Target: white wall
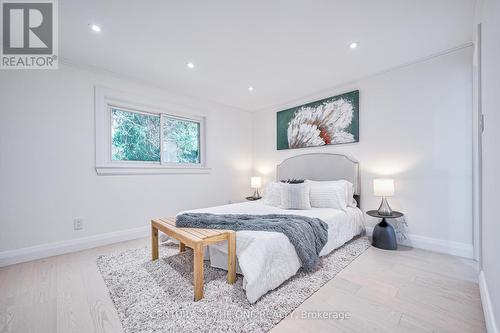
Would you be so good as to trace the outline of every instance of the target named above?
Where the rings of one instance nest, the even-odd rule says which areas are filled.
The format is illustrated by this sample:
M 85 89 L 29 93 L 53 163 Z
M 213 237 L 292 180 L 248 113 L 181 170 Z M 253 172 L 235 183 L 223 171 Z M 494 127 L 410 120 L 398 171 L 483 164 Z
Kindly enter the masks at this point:
M 498 201 L 500 184 L 500 151 L 499 147 L 500 141 L 500 15 L 500 1 L 496 0 L 479 1 L 479 11 L 477 20 L 482 26 L 482 68 L 481 72 L 482 102 L 482 112 L 485 118 L 485 124 L 482 139 L 482 173 L 483 177 L 482 200 L 482 266 L 484 280 L 480 280 L 482 301 L 489 333 L 496 333 L 500 327 L 500 279 L 499 240 L 500 232 L 499 205 Z
M 364 79 L 354 83 L 286 104 L 274 109 L 260 111 L 254 115 L 254 170 L 269 179 L 274 179 L 275 165 L 287 157 L 298 154 L 320 152 L 333 152 L 351 155 L 360 161 L 362 193 L 362 210 L 377 209 L 381 199 L 372 196 L 372 179 L 378 177 L 394 177 L 396 184 L 396 196 L 389 200 L 393 209 L 401 210 L 406 214 L 411 234 L 458 243 L 472 253 L 472 127 L 472 46 L 435 58 Z M 360 143 L 294 150 L 276 151 L 276 111 L 341 93 L 360 89 Z
M 139 227 L 148 225 L 150 218 L 171 215 L 185 209 L 224 204 L 231 200 L 240 201 L 250 192 L 252 116 L 248 113 L 218 105 L 198 102 L 192 99 L 173 96 L 162 90 L 127 81 L 105 74 L 63 65 L 58 71 L 1 71 L 0 80 L 0 252 L 19 248 Z M 98 176 L 95 171 L 94 88 L 98 84 L 166 101 L 169 105 L 176 104 L 207 113 L 207 157 L 211 173 L 198 175 L 150 175 Z M 73 220 L 76 216 L 84 218 L 84 231 L 73 231 Z

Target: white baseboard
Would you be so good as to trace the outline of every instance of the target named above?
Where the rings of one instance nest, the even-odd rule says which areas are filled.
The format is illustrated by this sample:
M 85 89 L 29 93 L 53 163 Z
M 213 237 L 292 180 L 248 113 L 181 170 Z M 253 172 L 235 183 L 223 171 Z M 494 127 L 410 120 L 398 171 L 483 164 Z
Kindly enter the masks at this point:
M 481 269 L 479 276 L 479 283 L 481 299 L 484 314 L 485 318 L 486 328 L 488 333 L 497 333 L 499 332 L 497 327 L 493 309 L 484 273 Z
M 0 267 L 57 255 L 73 252 L 129 240 L 146 237 L 150 234 L 150 227 L 139 227 L 120 231 L 102 234 L 86 237 L 28 247 L 0 252 Z
M 0 267 L 42 258 L 73 252 L 110 244 L 139 238 L 148 236 L 150 231 L 149 227 L 136 228 L 109 233 L 57 242 L 18 249 L 0 252 Z M 459 256 L 467 258 L 473 258 L 473 248 L 471 244 L 462 243 L 438 239 L 415 235 L 409 235 L 409 240 L 400 243 L 400 244 L 417 248 Z M 371 235 L 374 227 L 366 227 L 367 234 Z
M 416 235 L 409 234 L 407 240 L 399 242 L 397 243 L 399 244 L 416 248 L 458 256 L 466 258 L 472 259 L 474 254 L 472 244 L 470 244 L 452 241 L 439 239 Z M 366 227 L 367 236 L 371 236 L 373 231 L 373 227 Z

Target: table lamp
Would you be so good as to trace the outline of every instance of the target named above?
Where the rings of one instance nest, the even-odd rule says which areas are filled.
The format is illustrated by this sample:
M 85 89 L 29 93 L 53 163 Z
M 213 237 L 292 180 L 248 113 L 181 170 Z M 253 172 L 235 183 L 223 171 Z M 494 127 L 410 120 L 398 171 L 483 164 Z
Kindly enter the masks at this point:
M 394 179 L 374 179 L 373 183 L 374 189 L 374 195 L 377 196 L 382 197 L 382 201 L 378 210 L 379 215 L 391 216 L 392 210 L 389 205 L 387 201 L 386 197 L 393 196 L 394 194 Z
M 254 199 L 261 198 L 259 193 L 258 189 L 262 186 L 261 177 L 256 176 L 252 176 L 251 179 L 251 188 L 254 188 L 255 190 L 253 197 Z

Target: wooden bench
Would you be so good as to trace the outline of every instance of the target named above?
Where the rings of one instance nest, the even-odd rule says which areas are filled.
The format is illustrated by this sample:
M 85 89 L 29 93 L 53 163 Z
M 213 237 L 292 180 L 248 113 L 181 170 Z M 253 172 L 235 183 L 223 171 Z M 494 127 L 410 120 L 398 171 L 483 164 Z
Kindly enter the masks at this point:
M 227 283 L 232 284 L 236 282 L 236 239 L 235 232 L 231 230 L 220 230 L 192 228 L 179 228 L 175 226 L 175 217 L 155 219 L 151 220 L 152 234 L 152 260 L 157 260 L 159 255 L 158 244 L 158 230 L 162 231 L 170 237 L 179 241 L 179 251 L 183 252 L 187 246 L 193 249 L 194 257 L 194 300 L 197 301 L 203 298 L 204 278 L 203 276 L 204 246 L 210 244 L 227 240 L 228 244 L 228 268 Z

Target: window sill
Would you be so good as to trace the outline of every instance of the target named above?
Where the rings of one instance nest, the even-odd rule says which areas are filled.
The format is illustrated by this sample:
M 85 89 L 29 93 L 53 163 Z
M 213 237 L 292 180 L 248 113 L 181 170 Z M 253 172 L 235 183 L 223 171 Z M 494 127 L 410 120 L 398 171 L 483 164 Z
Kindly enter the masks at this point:
M 132 166 L 121 167 L 111 166 L 99 166 L 95 168 L 98 175 L 130 175 L 169 174 L 207 174 L 211 172 L 211 168 L 203 167 L 194 167 L 190 166 L 186 167 L 176 167 L 154 166 L 150 166 L 146 167 L 140 166 L 136 167 Z

